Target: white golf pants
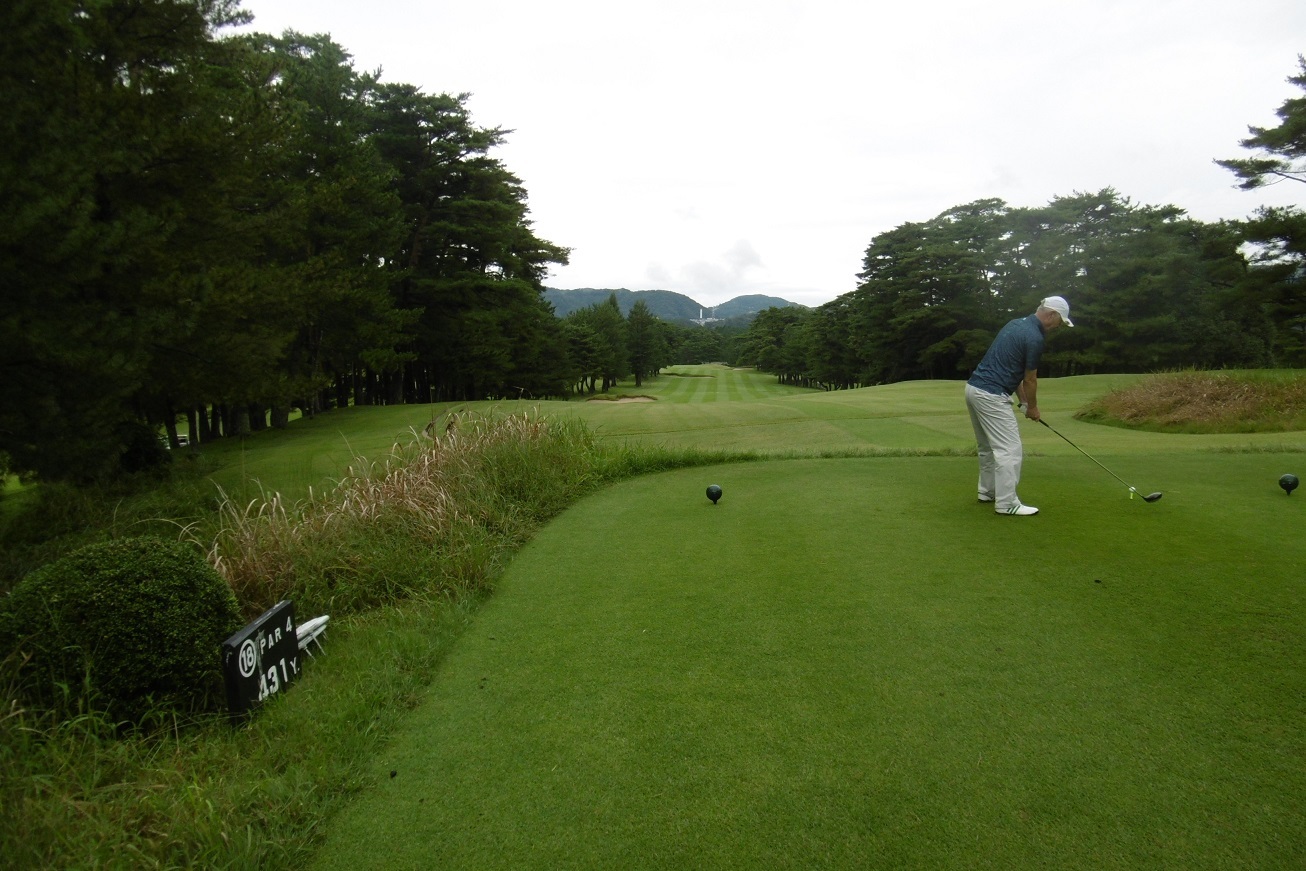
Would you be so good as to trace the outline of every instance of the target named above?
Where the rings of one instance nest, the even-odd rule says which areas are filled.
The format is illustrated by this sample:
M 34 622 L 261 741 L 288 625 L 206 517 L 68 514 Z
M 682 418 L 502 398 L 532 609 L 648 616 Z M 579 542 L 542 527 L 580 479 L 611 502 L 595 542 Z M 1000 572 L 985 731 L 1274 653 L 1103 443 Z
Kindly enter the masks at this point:
M 1023 449 L 1015 412 L 1009 396 L 992 394 L 967 384 L 965 390 L 966 402 L 977 442 L 979 465 L 978 496 L 994 498 L 996 512 L 1004 512 L 1021 505 L 1016 492 L 1019 481 L 1023 457 Z

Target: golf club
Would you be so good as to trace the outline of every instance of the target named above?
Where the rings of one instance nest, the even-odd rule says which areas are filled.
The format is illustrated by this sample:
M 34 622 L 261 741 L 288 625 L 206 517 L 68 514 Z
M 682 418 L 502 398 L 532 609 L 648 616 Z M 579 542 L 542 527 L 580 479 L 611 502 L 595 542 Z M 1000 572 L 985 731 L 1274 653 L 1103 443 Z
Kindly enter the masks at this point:
M 1048 428 L 1085 456 L 1091 460 L 1122 484 L 1126 486 L 1130 492 L 1131 496 L 1137 492 L 1136 488 L 1129 484 L 1069 439 L 1054 428 L 1040 417 L 1039 422 Z M 1150 503 L 1161 499 L 1163 494 L 1159 491 L 1140 497 L 1146 502 Z

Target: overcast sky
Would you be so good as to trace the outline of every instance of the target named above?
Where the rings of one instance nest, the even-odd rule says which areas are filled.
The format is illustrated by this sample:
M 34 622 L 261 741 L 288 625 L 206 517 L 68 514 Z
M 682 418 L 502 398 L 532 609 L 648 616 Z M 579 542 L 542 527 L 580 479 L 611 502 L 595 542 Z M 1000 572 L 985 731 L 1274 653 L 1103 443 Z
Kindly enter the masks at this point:
M 1275 109 L 1303 92 L 1286 82 L 1306 49 L 1306 3 L 1301 0 L 1026 0 L 878 2 L 872 0 L 668 0 L 243 0 L 260 32 L 328 33 L 355 57 L 355 68 L 434 93 L 467 93 L 474 124 L 514 130 L 496 154 L 525 184 L 536 235 L 571 249 L 571 265 L 552 269 L 547 286 L 675 290 L 709 306 L 753 292 L 815 306 L 855 289 L 865 248 L 877 234 L 977 199 L 998 197 L 1015 207 L 1042 206 L 1055 196 L 1112 187 L 1138 204 L 1179 206 L 1200 220 L 1247 217 L 1260 205 L 1299 205 L 1306 186 L 1290 183 L 1246 193 L 1212 159 L 1250 156 L 1239 144 L 1249 125 L 1276 126 Z

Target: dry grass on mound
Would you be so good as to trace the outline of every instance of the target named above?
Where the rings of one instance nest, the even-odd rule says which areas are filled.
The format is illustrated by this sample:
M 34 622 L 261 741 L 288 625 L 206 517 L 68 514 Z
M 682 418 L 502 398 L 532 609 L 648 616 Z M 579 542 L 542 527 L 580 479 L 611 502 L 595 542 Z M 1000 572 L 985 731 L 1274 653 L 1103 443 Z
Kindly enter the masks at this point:
M 1306 373 L 1264 372 L 1177 372 L 1153 375 L 1101 396 L 1075 416 L 1083 420 L 1149 430 L 1173 432 L 1216 433 L 1290 431 L 1306 429 Z

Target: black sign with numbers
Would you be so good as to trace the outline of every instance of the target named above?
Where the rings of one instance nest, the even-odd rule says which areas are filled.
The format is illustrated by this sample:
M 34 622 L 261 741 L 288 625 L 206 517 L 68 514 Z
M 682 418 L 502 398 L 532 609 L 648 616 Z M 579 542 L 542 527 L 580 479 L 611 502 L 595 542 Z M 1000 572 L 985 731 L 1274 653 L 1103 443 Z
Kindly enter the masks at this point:
M 292 601 L 286 600 L 275 605 L 222 643 L 223 667 L 229 710 L 233 718 L 242 718 L 271 696 L 285 690 L 298 676 L 301 667 Z

